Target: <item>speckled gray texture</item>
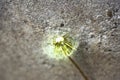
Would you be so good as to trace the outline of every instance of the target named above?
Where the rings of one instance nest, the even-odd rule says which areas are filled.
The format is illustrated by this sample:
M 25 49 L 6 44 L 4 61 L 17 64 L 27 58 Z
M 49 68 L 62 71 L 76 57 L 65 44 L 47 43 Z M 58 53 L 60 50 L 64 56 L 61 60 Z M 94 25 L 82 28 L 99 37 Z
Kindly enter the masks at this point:
M 72 63 L 68 60 L 63 60 L 57 61 L 48 57 L 44 53 L 42 48 L 44 48 L 42 45 L 45 40 L 47 35 L 55 34 L 55 31 L 68 32 L 72 35 L 79 44 L 77 49 L 72 57 L 79 65 L 83 70 L 90 80 L 120 80 L 120 0 L 0 0 L 0 80 L 84 80 Z

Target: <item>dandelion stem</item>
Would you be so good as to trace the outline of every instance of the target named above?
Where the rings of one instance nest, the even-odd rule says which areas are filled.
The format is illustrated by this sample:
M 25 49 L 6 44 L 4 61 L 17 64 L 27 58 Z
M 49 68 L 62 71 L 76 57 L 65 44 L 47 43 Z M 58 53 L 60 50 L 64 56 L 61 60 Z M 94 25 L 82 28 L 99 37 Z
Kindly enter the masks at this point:
M 68 58 L 74 65 L 79 71 L 84 78 L 86 80 L 90 80 L 88 78 L 82 70 L 74 60 L 69 56 L 68 57 Z

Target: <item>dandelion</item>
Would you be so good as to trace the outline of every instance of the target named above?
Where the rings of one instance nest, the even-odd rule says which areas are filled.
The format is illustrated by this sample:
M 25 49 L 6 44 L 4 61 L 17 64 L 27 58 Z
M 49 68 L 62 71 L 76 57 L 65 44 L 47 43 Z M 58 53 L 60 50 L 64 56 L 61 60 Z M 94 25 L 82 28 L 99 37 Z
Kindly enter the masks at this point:
M 53 39 L 54 53 L 57 55 L 62 54 L 60 55 L 66 56 L 70 56 L 75 49 L 75 45 L 72 38 L 70 37 L 66 34 L 67 35 L 61 36 L 55 36 Z
M 79 71 L 82 76 L 83 76 L 85 80 L 88 80 L 87 76 L 85 74 L 80 67 L 75 61 L 76 60 L 72 59 L 71 55 L 73 54 L 76 49 L 77 45 L 76 41 L 68 34 L 62 35 L 58 35 L 58 33 L 52 35 L 48 35 L 47 39 L 45 39 L 44 44 L 46 45 L 43 45 L 44 54 L 45 53 L 49 56 L 47 57 L 55 58 L 57 60 L 64 59 L 68 58 Z
M 75 66 L 79 71 L 81 73 L 85 80 L 88 80 L 87 76 L 86 76 L 82 70 L 78 65 L 70 56 L 73 52 L 75 50 L 75 46 L 74 41 L 67 33 L 66 35 L 60 36 L 55 36 L 53 39 L 54 52 L 57 56 L 58 55 L 60 54 L 63 55 L 69 59 Z

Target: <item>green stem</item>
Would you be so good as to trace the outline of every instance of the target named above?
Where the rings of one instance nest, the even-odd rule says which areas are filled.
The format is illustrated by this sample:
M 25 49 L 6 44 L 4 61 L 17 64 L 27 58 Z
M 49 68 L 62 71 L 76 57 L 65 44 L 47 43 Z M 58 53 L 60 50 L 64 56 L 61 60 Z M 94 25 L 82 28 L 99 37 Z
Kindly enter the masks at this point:
M 74 65 L 79 71 L 84 78 L 86 80 L 90 80 L 88 78 L 82 70 L 74 60 L 69 56 L 68 57 L 68 58 Z
M 79 66 L 70 56 L 68 56 L 66 51 L 62 48 L 63 50 L 61 51 L 64 51 L 66 57 L 68 57 L 68 58 L 74 65 L 79 71 L 81 75 L 82 75 L 85 80 L 90 80 L 88 78 Z

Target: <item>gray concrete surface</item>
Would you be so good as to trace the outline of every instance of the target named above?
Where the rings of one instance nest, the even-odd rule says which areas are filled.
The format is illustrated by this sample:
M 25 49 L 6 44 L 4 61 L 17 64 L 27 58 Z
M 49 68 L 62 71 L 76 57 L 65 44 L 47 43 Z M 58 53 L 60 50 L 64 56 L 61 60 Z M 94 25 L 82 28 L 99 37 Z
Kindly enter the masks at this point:
M 44 46 L 41 45 L 47 40 L 47 36 L 55 34 L 57 30 L 58 31 L 65 32 L 69 32 L 79 44 L 77 48 L 72 57 L 76 61 L 86 74 L 89 78 L 89 80 L 120 80 L 120 0 L 0 0 L 0 80 L 84 80 L 72 63 L 68 60 L 62 60 L 58 61 L 47 56 L 43 51 Z

